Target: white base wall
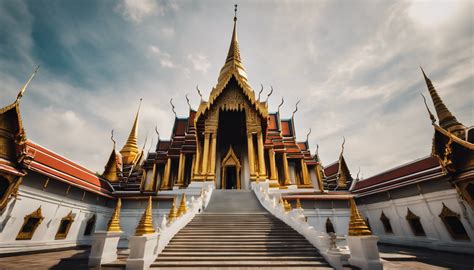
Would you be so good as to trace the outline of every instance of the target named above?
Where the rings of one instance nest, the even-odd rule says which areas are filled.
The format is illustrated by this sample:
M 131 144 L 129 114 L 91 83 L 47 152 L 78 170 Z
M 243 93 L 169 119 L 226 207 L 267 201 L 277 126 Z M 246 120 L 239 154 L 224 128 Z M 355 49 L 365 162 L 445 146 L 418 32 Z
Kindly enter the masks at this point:
M 456 190 L 452 189 L 398 199 L 394 199 L 371 204 L 359 204 L 358 207 L 365 218 L 369 217 L 369 221 L 373 234 L 379 236 L 379 243 L 385 243 L 428 248 L 438 250 L 474 254 L 474 213 L 472 209 L 459 199 Z M 470 239 L 471 240 L 459 240 L 453 239 L 445 225 L 439 216 L 443 207 L 443 203 L 450 209 L 460 215 L 460 219 Z M 415 214 L 420 217 L 420 221 L 427 236 L 415 236 L 406 218 L 408 207 Z M 380 219 L 382 210 L 390 221 L 394 233 L 386 233 Z

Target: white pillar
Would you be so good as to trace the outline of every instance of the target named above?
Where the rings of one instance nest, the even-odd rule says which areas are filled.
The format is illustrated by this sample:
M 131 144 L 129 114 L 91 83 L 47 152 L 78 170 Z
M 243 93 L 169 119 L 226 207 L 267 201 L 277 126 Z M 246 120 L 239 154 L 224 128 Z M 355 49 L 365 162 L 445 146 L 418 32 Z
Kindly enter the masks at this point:
M 383 269 L 383 265 L 380 260 L 379 251 L 377 246 L 378 236 L 369 235 L 367 236 L 347 236 L 347 242 L 349 247 L 350 253 L 349 264 L 356 266 L 362 269 L 375 270 Z
M 155 248 L 158 242 L 159 233 L 153 233 L 140 236 L 130 236 L 129 240 L 130 254 L 126 262 L 126 269 L 137 270 L 148 269 L 155 259 L 156 259 Z
M 94 267 L 99 266 L 105 263 L 109 263 L 115 261 L 117 258 L 117 248 L 122 232 L 115 232 L 99 231 L 94 234 L 93 238 L 93 242 L 91 250 L 89 257 L 89 265 Z

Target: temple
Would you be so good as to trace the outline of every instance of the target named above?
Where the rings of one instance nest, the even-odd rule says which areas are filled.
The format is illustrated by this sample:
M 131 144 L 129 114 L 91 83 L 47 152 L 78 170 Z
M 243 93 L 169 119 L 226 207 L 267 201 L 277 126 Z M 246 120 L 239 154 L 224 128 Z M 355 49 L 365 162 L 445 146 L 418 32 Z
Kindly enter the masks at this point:
M 237 19 L 235 15 L 229 49 L 215 85 L 206 101 L 203 97 L 194 110 L 189 103 L 189 113 L 183 117 L 175 116 L 171 137 L 165 140 L 159 136 L 154 150 L 146 152 L 138 143 L 141 101 L 133 118 L 129 135 L 121 150 L 117 151 L 113 133 L 110 156 L 104 158 L 104 172 L 98 174 L 28 139 L 20 114 L 20 102 L 36 71 L 21 89 L 15 101 L 0 110 L 0 254 L 90 245 L 104 241 L 111 250 L 94 249 L 90 259 L 91 265 L 120 265 L 132 269 L 145 269 L 152 264 L 158 267 L 171 265 L 159 261 L 160 252 L 166 252 L 170 239 L 196 222 L 201 225 L 206 218 L 213 220 L 222 207 L 237 198 L 243 205 L 229 206 L 226 215 L 236 211 L 235 222 L 248 219 L 239 208 L 258 209 L 288 225 L 308 240 L 332 267 L 351 265 L 366 269 L 381 269 L 375 242 L 403 245 L 474 254 L 474 129 L 461 124 L 443 102 L 432 82 L 425 73 L 421 73 L 436 111 L 437 120 L 425 103 L 433 129 L 431 154 L 365 179 L 352 176 L 344 156 L 344 139 L 336 162 L 326 165 L 322 164 L 318 151 L 311 153 L 307 135 L 305 141 L 296 141 L 295 119 L 297 107 L 291 116 L 281 116 L 279 107 L 274 110 L 267 105 L 271 93 L 263 100 L 250 85 L 240 52 L 237 34 Z M 151 243 L 157 243 L 153 254 L 142 253 L 141 258 L 133 251 Z M 366 258 L 359 252 L 363 249 L 371 250 L 377 257 Z M 132 250 L 126 258 L 116 252 L 117 248 Z M 250 216 L 266 223 L 269 216 Z M 350 258 L 343 253 L 345 244 L 350 252 Z M 261 206 L 248 206 L 253 199 Z

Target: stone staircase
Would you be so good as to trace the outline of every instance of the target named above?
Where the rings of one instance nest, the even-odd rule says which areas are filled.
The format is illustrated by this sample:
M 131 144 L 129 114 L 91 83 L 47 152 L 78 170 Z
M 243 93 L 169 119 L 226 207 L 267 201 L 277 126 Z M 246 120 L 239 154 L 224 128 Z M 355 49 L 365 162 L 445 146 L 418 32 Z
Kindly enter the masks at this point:
M 264 267 L 270 269 L 290 267 L 296 269 L 312 268 L 331 269 L 329 265 L 312 245 L 303 237 L 284 223 L 267 212 L 260 204 L 252 191 L 234 190 L 215 190 L 206 211 L 195 218 L 175 236 L 151 266 L 151 268 L 211 268 L 215 269 L 232 268 L 260 268 Z

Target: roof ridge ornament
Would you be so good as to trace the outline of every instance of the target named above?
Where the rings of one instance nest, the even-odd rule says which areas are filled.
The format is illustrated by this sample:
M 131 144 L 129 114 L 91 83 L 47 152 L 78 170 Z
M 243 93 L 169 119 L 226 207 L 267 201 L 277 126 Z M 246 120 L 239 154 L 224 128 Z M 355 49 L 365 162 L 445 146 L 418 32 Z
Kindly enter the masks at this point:
M 199 88 L 198 89 L 198 85 L 196 85 L 196 89 L 198 93 L 199 97 L 200 95 L 201 102 L 203 102 L 203 97 L 201 92 Z
M 435 124 L 436 123 L 436 119 L 435 117 L 430 110 L 427 104 L 427 102 L 425 97 L 421 92 L 420 94 L 422 97 L 426 108 L 428 112 L 430 118 L 432 122 L 432 124 Z
M 192 111 L 192 109 L 188 95 L 188 93 L 186 93 L 185 97 L 190 111 L 191 109 Z
M 34 78 L 40 67 L 40 65 L 38 65 L 27 81 L 20 90 L 15 101 L 16 102 L 18 102 L 23 96 L 26 90 L 33 78 Z
M 292 117 L 293 119 L 295 114 L 298 110 L 298 104 L 299 104 L 301 100 L 298 100 L 295 105 L 295 109 L 292 114 Z
M 278 110 L 277 108 L 279 114 L 280 110 L 281 106 L 284 104 L 284 98 L 283 96 L 281 102 L 278 106 Z
M 263 93 L 264 87 L 263 89 L 263 84 L 261 84 L 261 89 L 258 94 L 258 98 L 257 101 L 260 102 L 260 98 L 262 91 Z
M 171 98 L 169 102 L 171 106 L 172 110 L 172 111 L 174 114 L 177 119 L 177 114 L 175 110 L 175 107 L 173 103 L 173 98 Z
M 268 103 L 269 98 L 272 94 L 273 92 L 273 88 L 271 85 L 271 89 L 268 95 L 267 94 L 267 99 L 266 97 L 265 103 Z

